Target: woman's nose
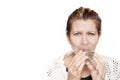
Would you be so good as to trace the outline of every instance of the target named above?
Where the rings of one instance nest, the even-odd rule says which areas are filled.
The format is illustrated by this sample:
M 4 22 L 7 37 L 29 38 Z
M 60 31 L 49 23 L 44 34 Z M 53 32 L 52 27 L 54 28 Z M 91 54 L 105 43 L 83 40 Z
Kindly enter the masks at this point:
M 84 45 L 88 45 L 89 42 L 87 36 L 85 35 L 83 36 L 82 37 L 82 44 Z

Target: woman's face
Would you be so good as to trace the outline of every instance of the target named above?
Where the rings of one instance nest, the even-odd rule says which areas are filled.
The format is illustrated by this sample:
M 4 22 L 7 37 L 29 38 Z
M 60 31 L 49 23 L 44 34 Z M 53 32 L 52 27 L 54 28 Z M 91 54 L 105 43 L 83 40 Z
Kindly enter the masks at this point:
M 87 51 L 85 50 L 94 51 L 98 42 L 100 34 L 99 36 L 98 34 L 95 22 L 94 21 L 94 20 L 89 19 L 87 20 L 75 20 L 72 24 L 70 35 L 71 36 L 67 36 L 68 38 L 68 40 L 74 52 L 75 53 L 76 53 L 80 50 L 84 50 Z

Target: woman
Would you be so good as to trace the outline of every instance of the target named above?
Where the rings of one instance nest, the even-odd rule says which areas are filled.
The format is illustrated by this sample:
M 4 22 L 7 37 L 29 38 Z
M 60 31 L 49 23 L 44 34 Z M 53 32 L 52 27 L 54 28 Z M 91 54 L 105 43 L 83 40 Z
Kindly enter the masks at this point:
M 77 9 L 69 16 L 67 23 L 66 32 L 66 33 L 68 41 L 69 42 L 71 46 L 73 51 L 67 54 L 63 57 L 59 59 L 55 60 L 54 64 L 49 67 L 46 70 L 43 76 L 43 80 L 120 80 L 120 63 L 119 61 L 112 58 L 107 57 L 98 55 L 96 52 L 94 52 L 99 39 L 101 34 L 101 20 L 97 13 L 93 10 L 88 9 L 90 8 L 85 8 L 81 7 Z

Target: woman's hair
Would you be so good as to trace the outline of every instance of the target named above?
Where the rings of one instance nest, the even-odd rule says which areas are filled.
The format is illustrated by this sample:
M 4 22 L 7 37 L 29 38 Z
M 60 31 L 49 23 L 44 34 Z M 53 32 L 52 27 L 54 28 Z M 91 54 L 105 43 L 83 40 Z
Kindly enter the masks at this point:
M 93 10 L 92 10 L 88 8 L 85 8 L 81 7 L 77 9 L 73 12 L 71 14 L 68 18 L 66 30 L 66 33 L 69 37 L 70 33 L 72 24 L 75 20 L 86 20 L 90 19 L 95 21 L 97 30 L 99 35 L 100 35 L 101 31 L 101 20 L 99 16 L 98 17 L 98 13 Z

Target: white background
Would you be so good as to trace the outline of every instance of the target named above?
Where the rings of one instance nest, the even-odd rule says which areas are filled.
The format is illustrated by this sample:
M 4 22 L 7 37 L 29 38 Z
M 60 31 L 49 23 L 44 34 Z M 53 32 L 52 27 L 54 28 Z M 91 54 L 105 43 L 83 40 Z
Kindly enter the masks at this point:
M 40 80 L 41 75 L 44 68 L 47 63 L 49 63 L 53 59 L 60 56 L 61 55 L 70 50 L 70 46 L 67 42 L 65 34 L 65 30 L 67 18 L 70 13 L 77 8 L 81 6 L 88 7 L 93 9 L 98 12 L 102 19 L 102 35 L 99 41 L 96 51 L 100 54 L 106 55 L 115 58 L 119 59 L 120 57 L 120 51 L 119 47 L 120 43 L 120 36 L 119 38 L 120 30 L 120 9 L 119 0 L 67 0 L 1 0 L 0 3 L 0 80 Z

